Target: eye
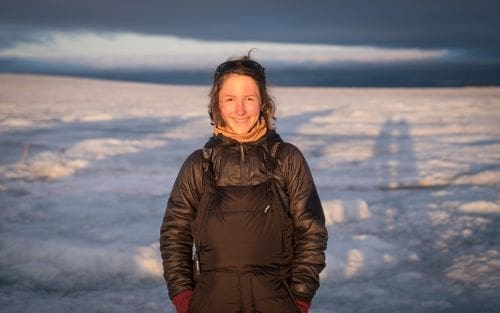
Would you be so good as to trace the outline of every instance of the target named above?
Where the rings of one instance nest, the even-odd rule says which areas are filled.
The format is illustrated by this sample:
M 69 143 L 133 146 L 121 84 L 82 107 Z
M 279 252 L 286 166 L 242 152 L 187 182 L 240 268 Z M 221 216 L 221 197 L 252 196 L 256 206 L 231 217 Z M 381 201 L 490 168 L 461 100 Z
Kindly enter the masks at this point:
M 222 102 L 230 102 L 234 101 L 234 98 L 232 97 L 224 97 L 223 99 L 222 97 Z
M 251 102 L 256 101 L 256 98 L 254 97 L 246 97 L 245 100 Z

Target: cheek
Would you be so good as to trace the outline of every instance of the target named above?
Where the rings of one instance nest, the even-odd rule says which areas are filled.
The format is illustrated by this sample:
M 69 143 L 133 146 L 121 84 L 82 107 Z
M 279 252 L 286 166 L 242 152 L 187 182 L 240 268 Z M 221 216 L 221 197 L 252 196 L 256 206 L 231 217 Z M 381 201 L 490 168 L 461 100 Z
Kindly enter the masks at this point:
M 261 107 L 260 103 L 256 103 L 251 105 L 247 108 L 247 112 L 252 116 L 256 115 L 260 115 L 260 111 Z
M 225 119 L 230 115 L 232 110 L 230 106 L 229 105 L 225 105 L 221 103 L 220 105 L 219 103 L 219 109 L 221 116 Z

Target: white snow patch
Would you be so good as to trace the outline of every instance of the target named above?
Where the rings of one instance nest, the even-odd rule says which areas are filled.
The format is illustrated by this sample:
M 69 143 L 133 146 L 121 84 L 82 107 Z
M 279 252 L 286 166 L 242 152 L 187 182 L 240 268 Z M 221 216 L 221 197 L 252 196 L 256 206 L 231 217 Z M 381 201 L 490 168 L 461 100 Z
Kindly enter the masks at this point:
M 79 157 L 87 159 L 93 159 L 100 160 L 118 155 L 134 153 L 147 149 L 157 148 L 165 145 L 165 142 L 161 140 L 148 139 L 146 138 L 142 140 L 123 140 L 112 138 L 100 138 L 98 139 L 92 139 L 86 140 L 77 144 L 68 150 L 67 154 L 70 156 Z
M 474 201 L 472 202 L 464 203 L 458 207 L 458 210 L 462 212 L 468 213 L 491 214 L 500 214 L 500 204 L 498 203 L 487 201 Z
M 325 215 L 326 224 L 329 225 L 334 224 L 349 223 L 357 221 L 362 221 L 371 218 L 371 213 L 369 208 L 367 202 L 361 199 L 355 199 L 353 200 L 335 200 L 323 201 L 322 203 Z
M 371 277 L 383 269 L 387 269 L 396 266 L 403 260 L 414 260 L 418 259 L 415 253 L 389 243 L 376 236 L 362 234 L 344 238 L 337 236 L 327 252 L 327 266 L 321 276 L 323 280 L 327 278 L 341 281 L 355 277 Z
M 113 120 L 113 116 L 111 114 L 101 113 L 97 113 L 95 114 L 89 114 L 82 116 L 79 120 L 83 122 L 93 122 L 106 121 Z
M 478 255 L 467 255 L 456 258 L 453 263 L 446 271 L 446 275 L 449 280 L 462 283 L 469 287 L 488 288 L 500 288 L 500 253 L 495 250 L 490 250 Z
M 445 211 L 431 211 L 427 213 L 430 220 L 432 224 L 433 225 L 437 226 L 438 225 L 444 225 L 449 223 L 451 218 L 451 214 Z
M 0 166 L 0 171 L 5 177 L 15 179 L 35 180 L 42 179 L 48 179 L 50 180 L 64 177 L 72 175 L 77 171 L 87 167 L 89 161 L 81 159 L 63 159 L 58 154 L 50 152 L 41 152 L 27 162 L 18 162 L 14 164 L 4 166 Z
M 91 289 L 99 285 L 111 285 L 117 282 L 134 282 L 144 279 L 157 279 L 161 277 L 161 264 L 159 260 L 159 250 L 156 244 L 136 247 L 134 252 L 127 247 L 113 246 L 89 245 L 75 241 L 61 239 L 46 241 L 38 238 L 22 239 L 11 239 L 7 242 L 3 239 L 0 266 L 8 270 L 8 274 L 4 273 L 9 279 L 20 280 L 32 285 L 42 285 L 46 288 L 62 290 Z
M 7 118 L 9 119 L 4 119 L 0 121 L 0 123 L 1 127 L 10 128 L 21 128 L 30 127 L 34 125 L 34 121 L 22 118 Z
M 61 150 L 57 153 L 53 152 L 42 152 L 30 158 L 11 164 L 0 166 L 0 173 L 9 178 L 31 180 L 47 179 L 52 180 L 70 176 L 88 166 L 93 160 L 101 160 L 118 155 L 135 153 L 146 149 L 150 149 L 160 147 L 167 144 L 161 140 L 146 139 L 142 140 L 122 140 L 111 138 L 101 138 L 99 139 L 91 139 L 80 142 L 67 150 Z
M 493 171 L 486 171 L 471 175 L 467 175 L 462 177 L 459 177 L 455 182 L 456 184 L 479 185 L 499 185 L 500 183 L 500 171 L 495 171 L 491 170 Z
M 153 277 L 160 277 L 163 273 L 163 268 L 159 256 L 159 243 L 155 243 L 150 245 L 136 248 L 136 252 L 134 258 L 137 268 L 143 273 L 141 274 Z

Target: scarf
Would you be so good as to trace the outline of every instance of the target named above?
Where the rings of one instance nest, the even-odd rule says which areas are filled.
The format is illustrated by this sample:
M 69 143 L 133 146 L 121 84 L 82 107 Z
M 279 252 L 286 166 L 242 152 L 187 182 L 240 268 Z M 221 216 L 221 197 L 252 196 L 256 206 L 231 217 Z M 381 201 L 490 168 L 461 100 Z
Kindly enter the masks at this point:
M 249 132 L 244 134 L 237 134 L 233 132 L 226 127 L 216 126 L 213 127 L 213 131 L 215 135 L 221 134 L 225 136 L 233 139 L 241 143 L 253 142 L 259 139 L 264 136 L 267 132 L 267 128 L 266 123 L 263 118 L 260 118 L 255 125 L 251 128 Z

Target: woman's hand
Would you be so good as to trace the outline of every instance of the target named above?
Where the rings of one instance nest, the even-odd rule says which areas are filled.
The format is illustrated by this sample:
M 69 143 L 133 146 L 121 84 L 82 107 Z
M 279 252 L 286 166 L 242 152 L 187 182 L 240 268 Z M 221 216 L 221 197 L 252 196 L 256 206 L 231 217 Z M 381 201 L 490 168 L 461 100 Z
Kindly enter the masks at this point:
M 172 303 L 174 304 L 177 313 L 188 313 L 191 299 L 193 294 L 193 290 L 187 290 L 189 291 L 185 291 L 178 294 L 172 299 Z

